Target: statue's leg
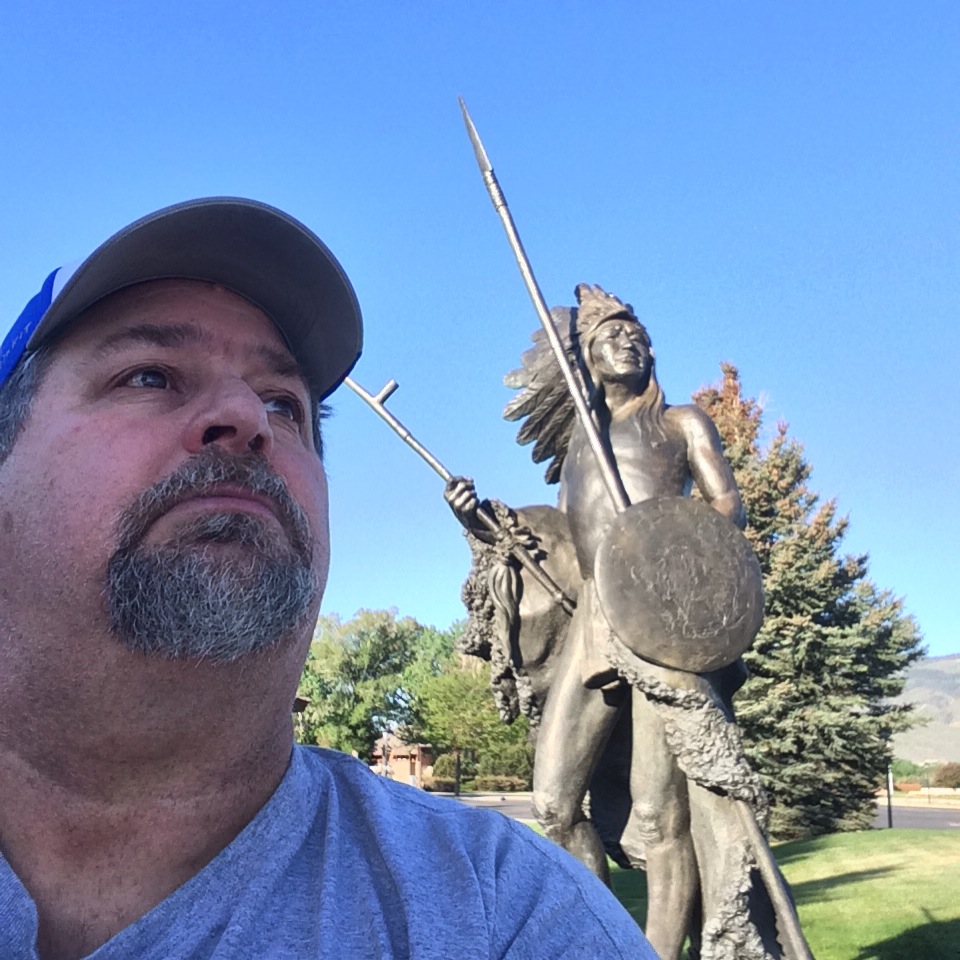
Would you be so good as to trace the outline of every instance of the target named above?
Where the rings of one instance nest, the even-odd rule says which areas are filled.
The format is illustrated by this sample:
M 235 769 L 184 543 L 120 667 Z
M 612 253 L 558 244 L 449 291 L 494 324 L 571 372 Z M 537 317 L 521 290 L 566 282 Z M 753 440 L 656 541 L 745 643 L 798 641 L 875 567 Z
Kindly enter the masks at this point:
M 688 930 L 699 888 L 698 870 L 691 833 L 687 782 L 667 745 L 663 725 L 653 706 L 640 691 L 634 689 L 632 704 L 634 730 L 633 755 L 630 774 L 633 805 L 625 836 L 635 837 L 642 845 L 647 871 L 648 904 L 645 934 L 661 960 L 674 960 L 679 956 Z
M 583 802 L 593 772 L 619 713 L 627 701 L 624 690 L 613 692 L 586 688 L 582 682 L 579 663 L 583 649 L 583 619 L 578 622 L 576 613 L 545 704 L 537 738 L 533 783 L 533 803 L 538 821 L 549 838 L 565 848 L 605 882 L 610 883 L 605 851 L 596 830 L 583 814 Z

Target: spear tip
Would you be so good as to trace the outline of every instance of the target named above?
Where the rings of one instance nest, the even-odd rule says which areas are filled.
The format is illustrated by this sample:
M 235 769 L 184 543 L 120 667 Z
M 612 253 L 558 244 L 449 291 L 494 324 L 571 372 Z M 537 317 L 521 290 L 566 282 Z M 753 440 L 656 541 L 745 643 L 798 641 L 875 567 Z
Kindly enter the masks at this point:
M 488 173 L 492 172 L 492 166 L 469 113 L 463 97 L 459 96 L 458 101 L 472 146 L 479 166 L 482 173 Z

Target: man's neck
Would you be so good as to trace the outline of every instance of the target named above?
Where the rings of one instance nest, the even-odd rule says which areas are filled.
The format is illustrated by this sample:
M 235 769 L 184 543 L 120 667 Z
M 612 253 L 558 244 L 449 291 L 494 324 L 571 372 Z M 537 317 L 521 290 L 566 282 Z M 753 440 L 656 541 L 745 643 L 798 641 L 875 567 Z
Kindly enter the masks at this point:
M 256 814 L 276 788 L 288 764 L 292 738 L 289 708 L 293 693 L 290 677 L 276 671 L 157 661 L 119 672 L 130 682 L 88 674 L 72 687 L 47 677 L 48 689 L 65 691 L 59 701 L 43 702 L 40 691 L 20 688 L 17 695 L 0 701 L 0 849 L 37 904 L 42 960 L 82 957 L 150 910 L 218 854 Z M 129 665 L 129 655 L 121 655 L 114 666 Z

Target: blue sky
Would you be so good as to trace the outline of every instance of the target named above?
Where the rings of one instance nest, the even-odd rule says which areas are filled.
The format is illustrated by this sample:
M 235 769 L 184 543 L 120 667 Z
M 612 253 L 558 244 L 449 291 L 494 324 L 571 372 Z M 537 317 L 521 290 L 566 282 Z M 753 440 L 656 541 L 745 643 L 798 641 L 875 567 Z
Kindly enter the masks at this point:
M 474 475 L 481 493 L 518 505 L 555 499 L 499 414 L 511 395 L 500 380 L 518 361 L 537 322 L 479 178 L 455 101 L 464 95 L 495 165 L 549 303 L 569 303 L 578 281 L 598 283 L 633 303 L 651 331 L 668 400 L 683 403 L 694 389 L 717 378 L 721 359 L 738 364 L 746 391 L 763 399 L 768 425 L 786 419 L 814 465 L 812 485 L 851 518 L 847 550 L 870 552 L 872 579 L 905 599 L 934 655 L 960 652 L 954 613 L 960 519 L 957 446 L 960 279 L 960 16 L 954 3 L 846 3 L 434 2 L 116 3 L 12 0 L 0 18 L 0 310 L 16 314 L 52 267 L 82 255 L 128 221 L 167 203 L 208 194 L 246 195 L 273 203 L 301 218 L 329 243 L 353 278 L 366 316 L 366 349 L 355 378 L 375 391 L 391 376 L 402 385 L 389 406 L 453 471 Z M 359 607 L 390 607 L 442 627 L 463 614 L 458 591 L 470 558 L 435 477 L 356 397 L 342 391 L 327 429 L 334 561 L 325 609 L 348 617 Z

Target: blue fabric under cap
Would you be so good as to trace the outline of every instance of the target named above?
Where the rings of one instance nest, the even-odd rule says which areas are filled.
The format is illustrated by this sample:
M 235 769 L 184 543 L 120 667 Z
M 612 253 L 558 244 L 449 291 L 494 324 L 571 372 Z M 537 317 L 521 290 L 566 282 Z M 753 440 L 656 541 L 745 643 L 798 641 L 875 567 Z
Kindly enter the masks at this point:
M 0 351 L 0 386 L 4 383 L 22 356 L 29 340 L 52 302 L 55 281 L 61 268 L 56 268 L 45 280 L 40 290 L 28 303 L 5 336 Z

